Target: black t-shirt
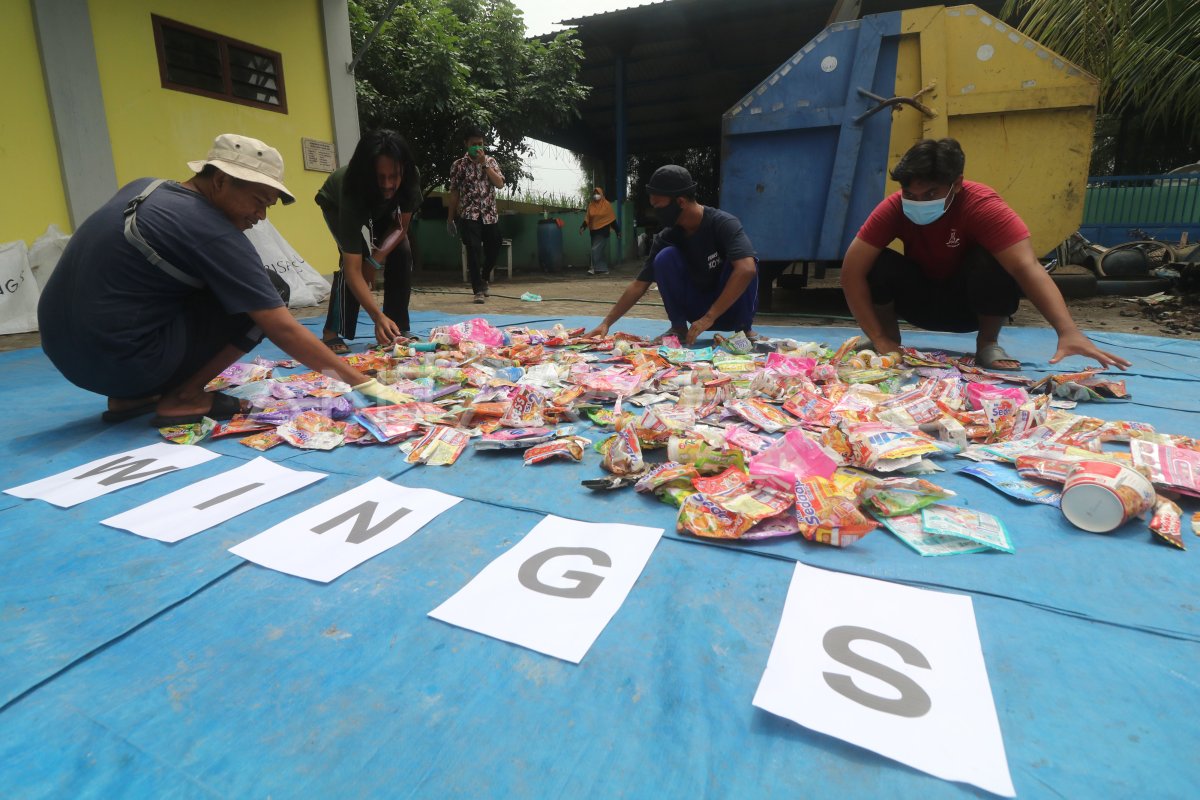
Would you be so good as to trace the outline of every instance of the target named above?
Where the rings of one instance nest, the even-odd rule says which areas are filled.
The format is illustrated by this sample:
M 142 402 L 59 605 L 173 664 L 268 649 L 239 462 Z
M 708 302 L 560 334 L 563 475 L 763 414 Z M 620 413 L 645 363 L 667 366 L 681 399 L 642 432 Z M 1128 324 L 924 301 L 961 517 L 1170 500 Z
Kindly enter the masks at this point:
M 636 280 L 648 282 L 654 282 L 653 262 L 658 253 L 667 246 L 674 246 L 680 249 L 685 258 L 691 280 L 700 288 L 710 289 L 717 285 L 724 262 L 755 256 L 755 252 L 738 219 L 732 215 L 719 209 L 705 206 L 701 222 L 696 231 L 689 236 L 681 227 L 674 226 L 663 230 L 655 236 L 648 256 Z
M 370 200 L 360 197 L 349 191 L 345 179 L 347 167 L 340 167 L 329 176 L 317 194 L 316 203 L 336 220 L 334 232 L 340 250 L 344 253 L 355 255 L 363 254 L 365 240 L 361 229 L 367 225 L 372 239 L 372 245 L 378 245 L 392 226 L 390 219 L 398 209 L 402 213 L 413 213 L 420 207 L 422 200 L 419 171 L 413 168 L 413 178 L 406 177 L 392 198 L 380 200 L 371 207 Z
M 162 184 L 139 207 L 136 220 L 139 233 L 158 254 L 182 272 L 204 283 L 202 288 L 191 287 L 152 264 L 124 238 L 124 209 L 153 179 L 145 178 L 131 182 L 81 224 L 71 237 L 40 297 L 39 318 L 43 347 L 53 360 L 68 359 L 83 369 L 102 374 L 105 370 L 138 371 L 137 383 L 152 386 L 171 377 L 189 333 L 180 322 L 197 296 L 208 292 L 229 315 L 281 307 L 283 303 L 250 240 L 224 214 L 201 195 L 173 181 Z

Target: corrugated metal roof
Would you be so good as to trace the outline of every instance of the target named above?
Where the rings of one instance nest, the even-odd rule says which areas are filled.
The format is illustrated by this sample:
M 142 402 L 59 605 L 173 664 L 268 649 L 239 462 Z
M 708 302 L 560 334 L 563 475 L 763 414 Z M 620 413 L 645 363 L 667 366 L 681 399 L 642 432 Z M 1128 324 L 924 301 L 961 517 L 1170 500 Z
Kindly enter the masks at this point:
M 624 57 L 626 78 L 627 153 L 636 154 L 719 144 L 722 114 L 822 30 L 834 6 L 835 0 L 661 0 L 629 8 L 569 19 L 584 48 L 585 60 L 579 79 L 593 89 L 582 105 L 580 120 L 567 130 L 534 132 L 537 138 L 610 160 L 615 150 L 615 69 L 618 53 Z M 862 15 L 928 6 L 929 0 L 863 0 Z M 976 0 L 976 5 L 997 14 L 1003 0 Z

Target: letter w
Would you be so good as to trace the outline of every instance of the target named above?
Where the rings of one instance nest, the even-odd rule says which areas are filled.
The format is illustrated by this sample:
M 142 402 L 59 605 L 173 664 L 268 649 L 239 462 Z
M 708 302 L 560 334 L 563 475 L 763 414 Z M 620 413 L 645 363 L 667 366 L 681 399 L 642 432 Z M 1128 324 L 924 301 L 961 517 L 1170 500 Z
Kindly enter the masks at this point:
M 353 544 L 359 544 L 366 541 L 385 530 L 412 510 L 405 508 L 400 508 L 377 525 L 371 526 L 374 514 L 378 506 L 378 501 L 368 501 L 312 528 L 313 533 L 322 534 L 341 525 L 352 518 L 354 519 L 352 529 L 346 541 Z
M 146 459 L 124 463 L 132 457 L 126 455 L 74 477 L 75 480 L 82 480 L 106 472 L 114 472 L 114 474 L 100 480 L 99 485 L 110 486 L 120 482 L 133 480 L 171 471 L 175 471 L 177 467 L 168 465 L 151 471 L 139 473 L 137 471 L 151 464 L 156 463 L 157 459 Z

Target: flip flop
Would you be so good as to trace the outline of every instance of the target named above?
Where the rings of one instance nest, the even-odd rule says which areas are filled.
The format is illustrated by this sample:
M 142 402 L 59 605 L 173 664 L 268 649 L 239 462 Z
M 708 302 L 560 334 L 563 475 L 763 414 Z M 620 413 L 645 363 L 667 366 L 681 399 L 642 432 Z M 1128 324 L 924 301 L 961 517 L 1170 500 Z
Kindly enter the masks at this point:
M 341 337 L 336 336 L 331 339 L 321 339 L 322 343 L 326 345 L 335 355 L 342 355 L 350 352 L 350 348 Z
M 1020 361 L 1007 353 L 1002 346 L 997 343 L 992 343 L 979 348 L 975 356 L 975 365 L 981 368 L 994 371 L 1017 371 L 1021 369 Z M 999 362 L 1011 362 L 1017 366 L 998 366 Z
M 122 410 L 106 410 L 101 415 L 101 419 L 104 423 L 113 424 L 124 422 L 149 413 L 153 412 L 156 406 L 157 399 L 147 401 L 138 405 Z
M 199 423 L 205 417 L 218 421 L 230 420 L 236 414 L 241 413 L 242 405 L 239 399 L 218 391 L 212 393 L 212 408 L 206 413 L 172 416 L 155 415 L 150 422 L 151 426 L 158 428 Z

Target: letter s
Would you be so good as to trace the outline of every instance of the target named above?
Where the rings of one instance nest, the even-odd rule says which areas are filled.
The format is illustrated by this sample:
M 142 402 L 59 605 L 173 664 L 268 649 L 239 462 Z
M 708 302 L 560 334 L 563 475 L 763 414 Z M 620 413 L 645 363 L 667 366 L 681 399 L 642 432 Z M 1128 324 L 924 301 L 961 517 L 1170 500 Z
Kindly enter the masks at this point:
M 862 656 L 852 651 L 849 645 L 856 640 L 872 641 L 890 648 L 896 652 L 906 664 L 927 669 L 932 668 L 925 656 L 911 644 L 879 632 L 856 626 L 841 626 L 831 629 L 825 634 L 822 644 L 827 653 L 838 662 L 890 684 L 900 692 L 901 696 L 895 699 L 882 697 L 865 691 L 858 687 L 850 676 L 827 672 L 822 673 L 826 683 L 835 691 L 851 700 L 872 709 L 908 718 L 921 717 L 930 711 L 932 704 L 930 697 L 917 683 L 904 674 Z

